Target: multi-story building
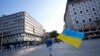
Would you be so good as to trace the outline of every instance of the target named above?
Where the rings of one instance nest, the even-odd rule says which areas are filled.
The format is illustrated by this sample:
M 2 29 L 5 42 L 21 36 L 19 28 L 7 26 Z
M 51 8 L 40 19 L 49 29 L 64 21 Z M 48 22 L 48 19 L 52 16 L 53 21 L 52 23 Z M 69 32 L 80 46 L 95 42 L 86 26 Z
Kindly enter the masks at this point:
M 64 28 L 70 28 L 74 29 L 78 31 L 81 31 L 86 33 L 85 36 L 87 38 L 96 37 L 100 36 L 100 0 L 68 0 L 66 6 L 65 14 L 64 17 L 64 21 L 65 23 Z
M 12 15 L 7 15 L 0 17 L 0 33 L 3 34 L 3 39 L 2 43 L 4 44 L 11 43 L 26 42 L 30 43 L 35 41 L 36 42 L 41 42 L 42 41 L 43 31 L 43 26 L 35 20 L 35 19 L 25 12 L 17 12 L 19 13 L 10 14 Z M 2 35 L 1 38 L 0 39 L 2 39 Z

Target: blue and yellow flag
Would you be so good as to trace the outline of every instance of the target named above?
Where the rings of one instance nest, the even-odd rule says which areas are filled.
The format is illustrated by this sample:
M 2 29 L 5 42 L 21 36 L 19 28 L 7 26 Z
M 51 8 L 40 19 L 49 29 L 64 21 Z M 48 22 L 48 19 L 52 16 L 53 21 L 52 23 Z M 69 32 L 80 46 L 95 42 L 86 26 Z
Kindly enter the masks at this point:
M 83 38 L 84 38 L 84 34 L 86 33 L 82 32 L 74 31 L 74 30 L 67 28 L 69 29 L 65 29 L 62 33 L 63 34 L 58 35 L 57 38 L 65 42 L 66 43 L 70 44 L 76 47 L 77 48 L 79 48 Z

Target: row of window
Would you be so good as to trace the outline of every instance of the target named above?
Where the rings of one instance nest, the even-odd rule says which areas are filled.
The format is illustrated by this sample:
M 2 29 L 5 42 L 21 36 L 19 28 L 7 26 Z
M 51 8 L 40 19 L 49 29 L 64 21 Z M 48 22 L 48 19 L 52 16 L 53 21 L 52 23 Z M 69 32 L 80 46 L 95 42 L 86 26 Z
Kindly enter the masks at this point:
M 26 19 L 25 21 L 25 25 L 26 25 L 33 28 L 33 26 L 36 27 L 41 28 L 43 27 L 34 21 L 31 21 Z
M 36 26 L 41 26 L 37 21 L 30 16 L 29 15 L 25 15 L 25 20 L 27 21 L 31 24 L 35 23 L 36 24 L 38 25 Z
M 16 27 L 16 25 L 22 25 L 23 22 L 16 22 L 18 23 L 11 24 L 3 23 L 5 24 L 0 24 L 1 27 L 8 27 L 6 26 L 11 27 Z
M 16 34 L 14 34 L 6 36 L 3 36 L 3 39 L 11 38 L 24 36 L 29 36 L 34 37 L 34 35 L 32 34 L 24 33 L 26 34 L 20 33 Z
M 25 32 L 37 35 L 39 35 L 43 34 L 43 31 L 42 30 L 38 31 L 40 30 L 34 30 L 33 28 L 33 31 L 28 29 L 25 29 Z
M 84 32 L 93 31 L 100 30 L 100 28 L 90 28 L 90 29 L 78 30 L 82 32 L 83 30 Z
M 19 34 L 7 35 L 9 36 L 4 36 L 3 39 L 15 37 L 21 37 L 21 33 L 17 33 Z
M 78 12 L 74 12 L 74 15 L 78 14 L 76 13 Z M 80 11 L 81 15 L 83 12 L 84 11 Z M 93 8 L 93 11 L 95 11 L 95 8 Z M 89 10 L 86 10 L 86 12 L 89 12 Z M 94 13 L 95 15 L 97 14 L 95 13 Z M 75 8 L 74 7 L 74 9 L 75 9 Z
M 92 2 L 91 5 L 95 5 L 93 3 L 94 3 L 94 0 L 89 0 L 85 1 L 82 0 L 82 3 L 83 1 L 85 5 L 88 1 L 91 1 L 88 3 Z M 97 1 L 99 5 L 100 3 L 100 1 L 99 0 L 95 0 L 96 3 Z M 74 7 L 74 3 L 70 6 Z M 81 3 L 78 3 L 79 6 Z M 75 1 L 76 1 L 77 0 L 75 0 Z
M 84 23 L 87 21 L 83 20 L 81 21 Z M 93 21 L 90 19 L 89 19 L 88 18 L 89 22 Z M 80 21 L 76 21 L 76 24 L 80 23 L 78 22 Z M 97 20 L 98 20 L 98 17 L 94 18 Z
M 13 16 L 9 17 L 11 16 L 5 17 L 4 15 L 4 18 L 0 18 L 0 21 L 5 21 L 10 20 L 14 20 L 18 18 L 22 18 L 21 15 L 17 16 L 15 14 L 16 17 Z
M 10 15 L 5 15 L 0 18 L 0 22 L 2 20 L 3 21 L 13 19 L 23 16 L 22 12 L 17 12 L 19 13 L 15 13 Z
M 22 25 L 14 25 L 16 26 L 12 26 L 2 27 L 1 26 L 0 31 L 5 30 L 9 31 L 10 30 L 21 29 L 23 29 Z
M 21 29 L 16 29 L 18 30 L 9 31 L 5 32 L 6 31 L 1 31 L 5 33 L 4 34 L 4 36 L 14 34 L 23 32 L 23 30 Z
M 7 26 L 11 25 L 11 24 L 15 25 L 13 24 L 23 23 L 22 19 L 18 19 L 14 20 L 8 21 L 6 19 L 6 22 L 4 22 L 0 23 L 0 25 Z
M 35 35 L 31 34 L 26 33 L 25 36 L 33 36 Z

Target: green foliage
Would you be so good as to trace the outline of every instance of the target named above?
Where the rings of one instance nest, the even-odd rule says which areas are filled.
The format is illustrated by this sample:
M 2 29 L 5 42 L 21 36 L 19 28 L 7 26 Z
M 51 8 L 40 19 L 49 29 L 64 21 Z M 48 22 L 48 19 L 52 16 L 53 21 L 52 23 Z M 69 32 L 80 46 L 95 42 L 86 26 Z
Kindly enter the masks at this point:
M 56 32 L 58 31 L 53 31 L 51 32 L 50 33 L 50 37 L 54 39 L 55 42 L 60 42 L 62 40 L 57 39 L 57 36 L 60 34 Z
M 57 31 L 54 31 L 50 32 L 50 37 L 52 38 L 56 38 L 59 34 L 58 35 Z

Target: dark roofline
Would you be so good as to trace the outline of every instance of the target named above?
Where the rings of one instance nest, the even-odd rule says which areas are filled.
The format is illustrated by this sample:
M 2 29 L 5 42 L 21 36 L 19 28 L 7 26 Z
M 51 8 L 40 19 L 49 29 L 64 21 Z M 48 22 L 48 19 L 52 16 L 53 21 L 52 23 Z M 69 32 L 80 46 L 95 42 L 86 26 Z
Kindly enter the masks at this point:
M 15 13 L 2 16 L 0 17 L 3 18 L 10 16 L 21 13 L 24 13 L 26 11 L 22 11 Z

